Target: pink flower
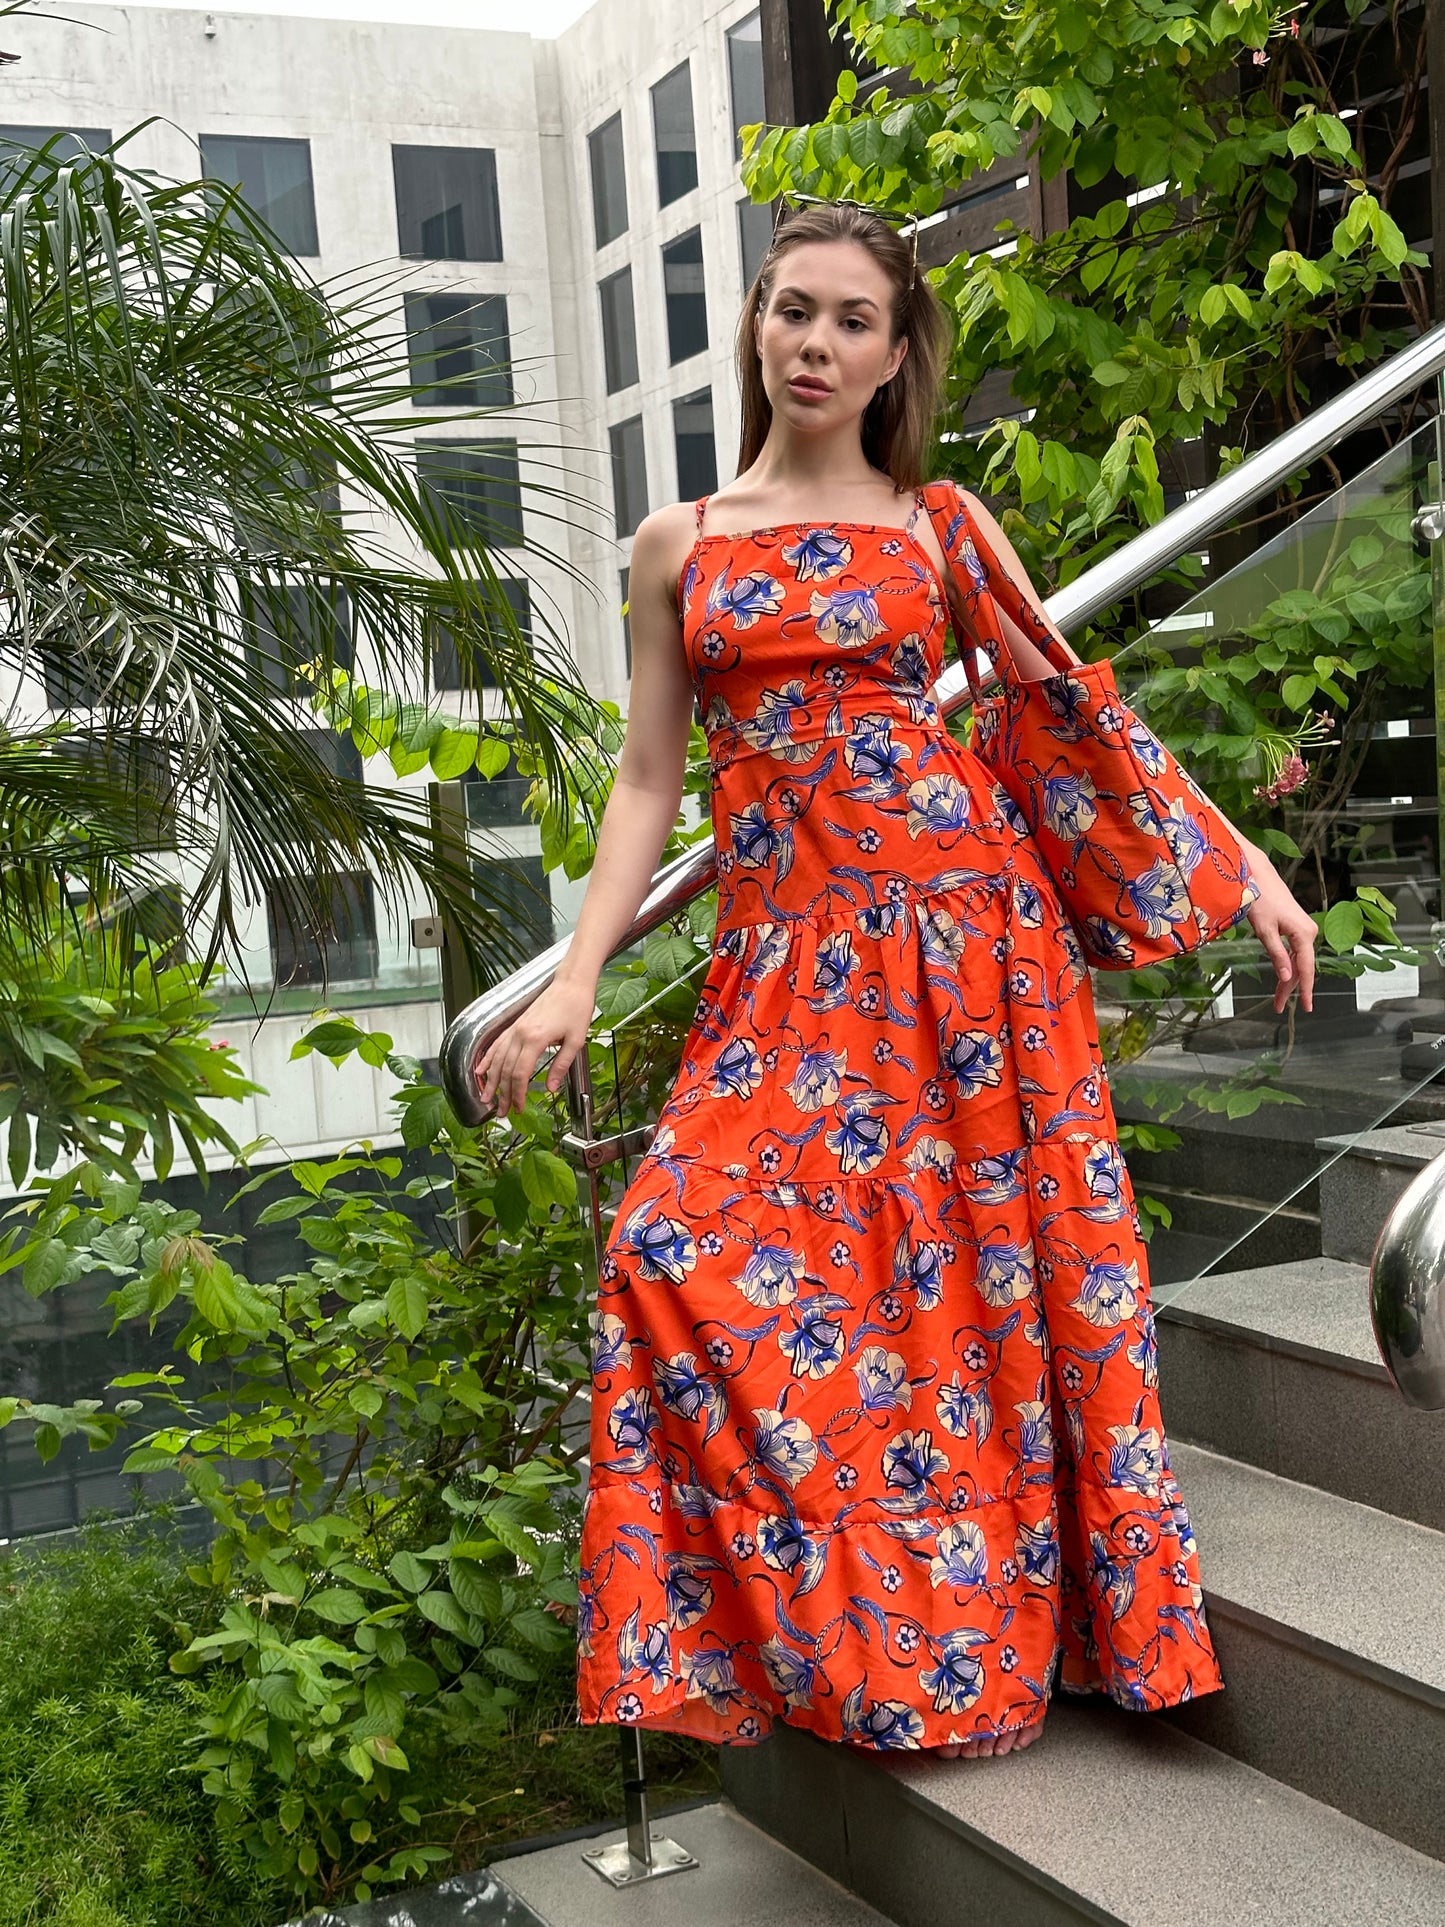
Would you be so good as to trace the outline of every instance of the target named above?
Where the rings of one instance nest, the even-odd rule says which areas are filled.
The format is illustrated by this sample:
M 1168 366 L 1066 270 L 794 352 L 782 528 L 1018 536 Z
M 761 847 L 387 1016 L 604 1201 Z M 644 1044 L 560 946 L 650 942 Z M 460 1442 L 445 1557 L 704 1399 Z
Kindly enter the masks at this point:
M 1270 802 L 1277 802 L 1299 789 L 1308 779 L 1308 767 L 1297 751 L 1293 751 L 1283 762 L 1274 780 L 1266 786 L 1256 786 L 1254 793 Z

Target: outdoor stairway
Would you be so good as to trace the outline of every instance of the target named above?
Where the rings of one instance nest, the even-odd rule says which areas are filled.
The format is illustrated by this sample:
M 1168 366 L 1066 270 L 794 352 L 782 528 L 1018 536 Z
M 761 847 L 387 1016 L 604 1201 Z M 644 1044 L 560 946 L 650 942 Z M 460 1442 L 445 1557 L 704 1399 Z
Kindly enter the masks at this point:
M 1320 1160 L 1345 1151 L 1319 1175 L 1320 1254 L 1197 1279 L 1164 1294 L 1158 1308 L 1163 1414 L 1174 1466 L 1196 1529 L 1208 1613 L 1226 1689 L 1162 1714 L 1139 1715 L 1102 1700 L 1054 1695 L 1040 1740 L 1020 1755 L 957 1763 L 905 1753 L 875 1759 L 780 1725 L 764 1746 L 723 1750 L 722 1787 L 735 1808 L 903 1927 L 1052 1927 L 1052 1922 L 1109 1921 L 1136 1927 L 1348 1927 L 1445 1921 L 1445 1415 L 1412 1410 L 1391 1387 L 1369 1325 L 1366 1266 L 1380 1223 L 1406 1182 L 1445 1145 L 1438 1128 L 1402 1127 L 1319 1141 Z

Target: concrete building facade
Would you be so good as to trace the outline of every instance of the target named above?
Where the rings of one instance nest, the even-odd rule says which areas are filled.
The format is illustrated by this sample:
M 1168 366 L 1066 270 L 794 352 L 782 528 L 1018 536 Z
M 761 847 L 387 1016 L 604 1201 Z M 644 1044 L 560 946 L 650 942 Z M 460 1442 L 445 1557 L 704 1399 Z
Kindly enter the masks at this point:
M 417 435 L 418 466 L 487 442 L 485 488 L 512 510 L 515 540 L 492 551 L 523 622 L 563 642 L 589 689 L 625 708 L 631 661 L 623 609 L 632 532 L 648 509 L 731 476 L 739 432 L 732 327 L 769 230 L 770 210 L 748 206 L 738 178 L 738 124 L 763 118 L 760 9 L 741 0 L 601 0 L 556 41 L 507 32 L 93 4 L 7 22 L 6 48 L 21 57 L 0 78 L 0 139 L 33 144 L 62 129 L 102 145 L 132 132 L 122 158 L 170 178 L 234 180 L 319 282 L 353 290 L 366 283 L 382 329 L 429 326 L 439 368 L 470 355 L 491 414 Z M 409 917 L 431 907 L 418 901 L 391 918 L 358 877 L 361 939 L 325 945 L 255 906 L 219 1027 L 270 1091 L 237 1135 L 272 1137 L 278 1154 L 310 1154 L 361 1136 L 390 1137 L 389 1088 L 382 1078 L 333 1105 L 313 1089 L 313 1067 L 287 1059 L 305 1014 L 325 997 L 423 1057 L 434 1055 L 442 1028 L 436 952 L 412 949 Z M 571 925 L 584 885 L 542 873 L 539 833 L 521 809 L 522 782 L 476 785 L 481 847 L 519 864 L 538 948 Z M 499 692 L 452 689 L 438 666 L 439 701 L 458 714 L 493 713 Z M 396 782 L 383 758 L 354 769 L 369 782 Z M 365 675 L 365 636 L 355 637 L 357 672 Z M 253 1001 L 274 1013 L 257 1029 Z

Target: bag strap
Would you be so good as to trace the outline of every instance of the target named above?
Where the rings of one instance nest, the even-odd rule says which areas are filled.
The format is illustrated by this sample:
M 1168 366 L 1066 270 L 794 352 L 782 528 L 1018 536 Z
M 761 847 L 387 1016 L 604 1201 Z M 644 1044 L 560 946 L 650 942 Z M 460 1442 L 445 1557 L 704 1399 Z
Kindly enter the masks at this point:
M 998 621 L 997 604 L 1057 670 L 1075 666 L 1069 661 L 1058 662 L 1059 643 L 1013 578 L 1005 571 L 970 511 L 962 491 L 954 481 L 948 479 L 928 484 L 921 490 L 950 568 L 958 599 L 949 598 L 959 628 L 966 673 L 975 702 L 981 694 L 975 654 L 980 650 L 988 658 L 994 679 L 1001 681 L 1013 670 L 1012 658 Z

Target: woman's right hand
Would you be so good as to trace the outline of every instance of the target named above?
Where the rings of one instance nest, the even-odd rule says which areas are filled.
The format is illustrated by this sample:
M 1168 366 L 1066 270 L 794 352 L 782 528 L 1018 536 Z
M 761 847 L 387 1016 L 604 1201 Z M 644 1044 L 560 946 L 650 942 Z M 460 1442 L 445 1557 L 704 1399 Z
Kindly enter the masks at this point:
M 561 1087 L 573 1058 L 584 1045 L 596 1002 L 595 985 L 556 979 L 491 1044 L 477 1064 L 480 1101 L 491 1116 L 502 1117 L 525 1106 L 528 1086 L 541 1056 L 554 1042 L 558 1047 L 544 1080 L 547 1090 L 554 1093 Z

